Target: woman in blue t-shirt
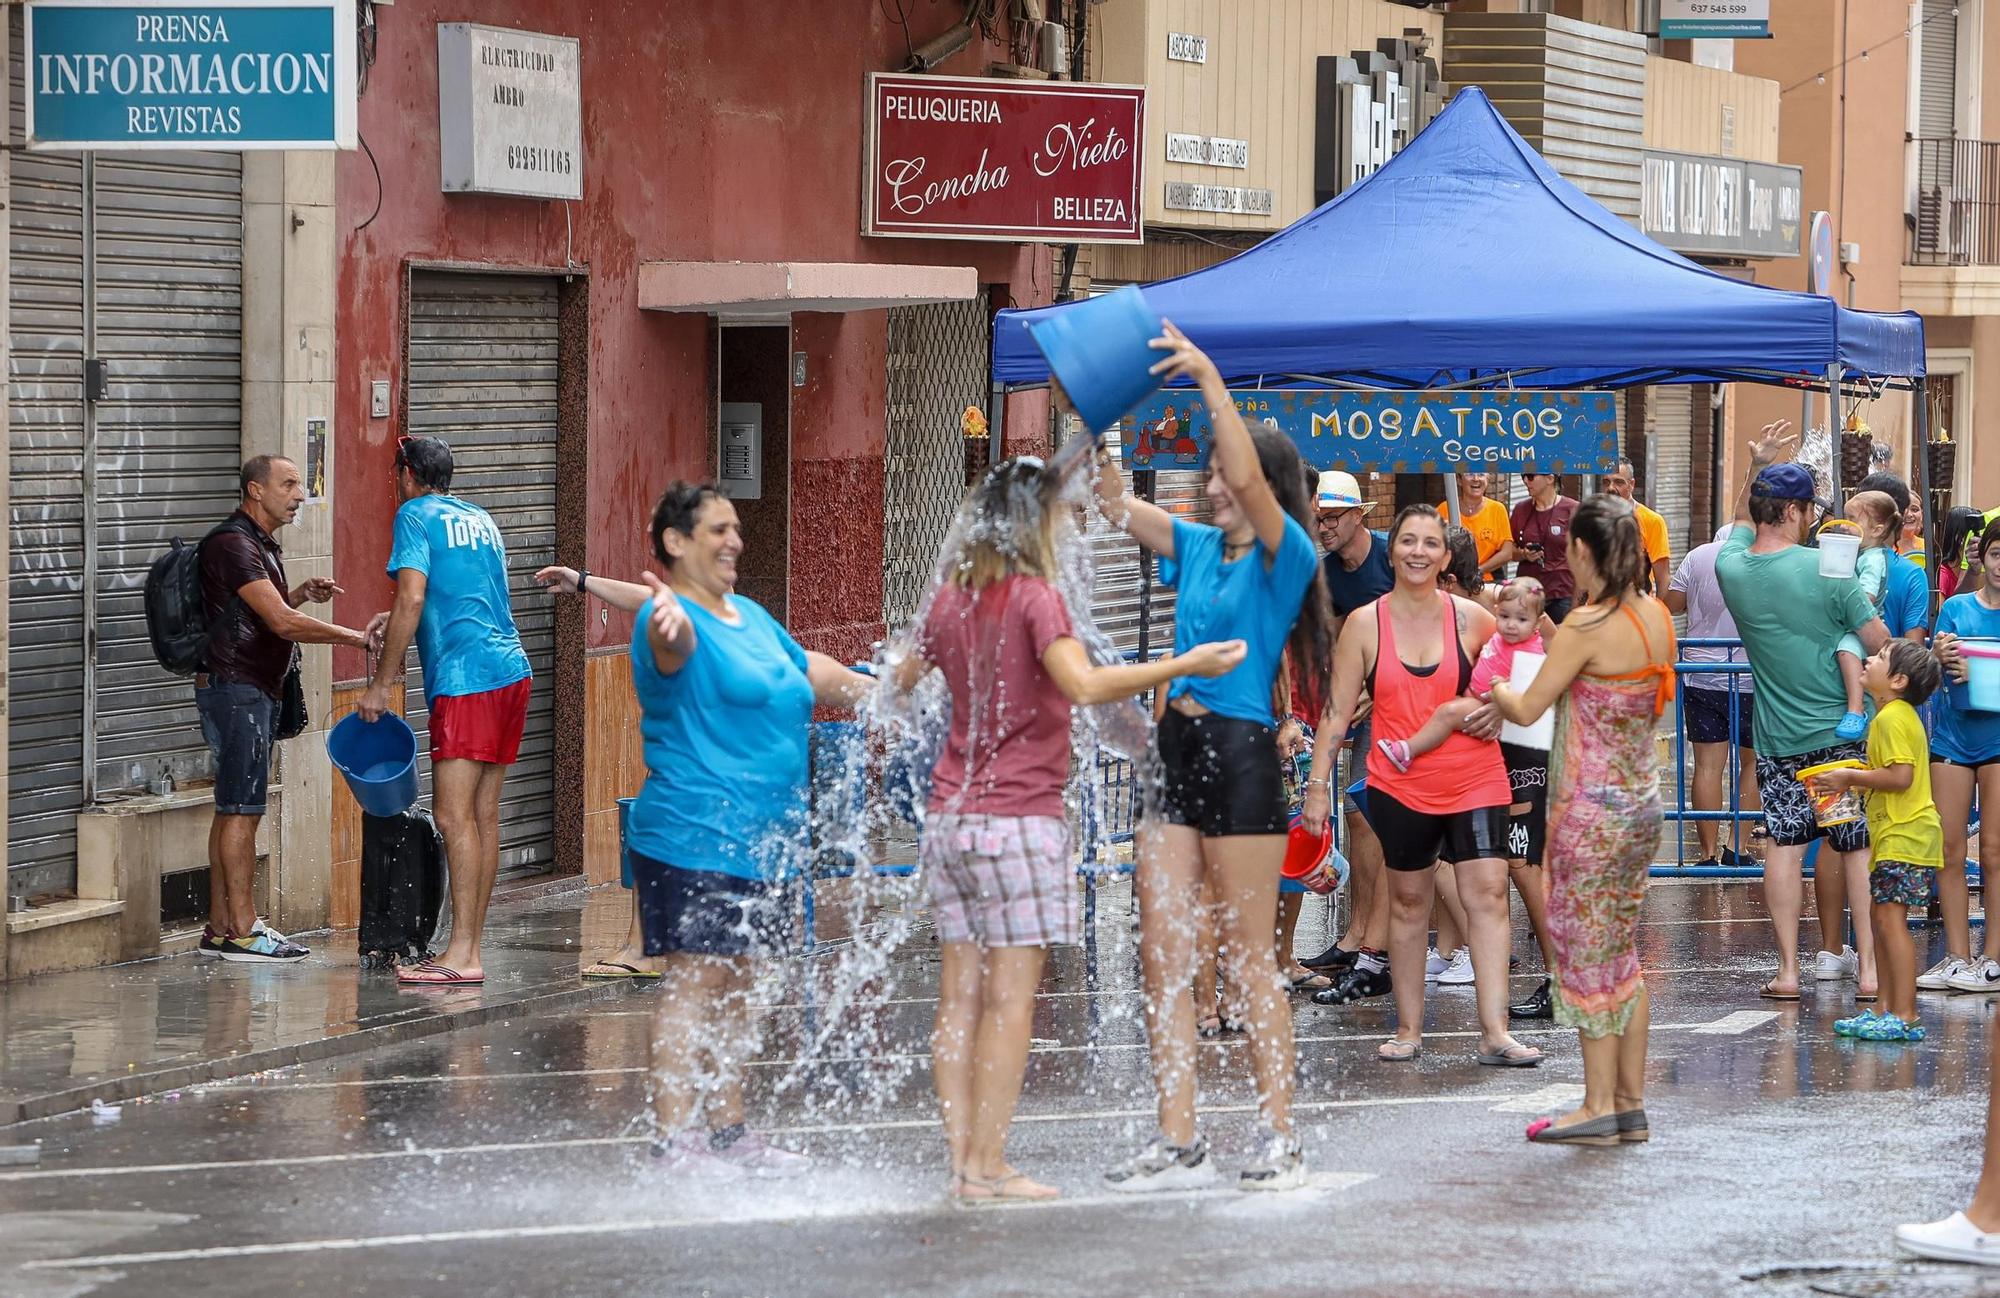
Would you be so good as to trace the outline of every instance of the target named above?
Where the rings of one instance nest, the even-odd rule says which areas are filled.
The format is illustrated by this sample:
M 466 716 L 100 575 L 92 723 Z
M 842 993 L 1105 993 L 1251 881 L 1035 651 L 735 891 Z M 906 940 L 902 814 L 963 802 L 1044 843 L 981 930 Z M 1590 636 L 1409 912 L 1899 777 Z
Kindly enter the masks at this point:
M 649 536 L 666 581 L 648 572 L 641 585 L 580 573 L 569 583 L 545 569 L 543 580 L 637 613 L 629 656 L 648 776 L 631 814 L 628 843 L 645 954 L 661 958 L 661 998 L 654 1024 L 649 1071 L 657 1132 L 652 1151 L 678 1171 L 715 1177 L 792 1175 L 811 1167 L 807 1157 L 772 1146 L 745 1129 L 740 1070 L 757 1048 L 758 1030 L 749 997 L 756 960 L 785 950 L 794 906 L 788 882 L 805 849 L 809 727 L 815 703 L 847 708 L 875 685 L 826 655 L 805 651 L 761 605 L 734 593 L 743 538 L 735 506 L 712 485 L 676 481 L 667 488 L 653 515 Z
M 1983 877 L 1992 878 L 2000 868 L 2000 713 L 1970 710 L 1967 686 L 1950 672 L 1931 709 L 1931 790 L 1945 833 L 1944 867 L 1938 872 L 1938 889 L 1946 939 L 1946 957 L 1919 977 L 1917 985 L 1926 990 L 2000 991 L 2000 926 L 1988 925 L 1984 955 L 1974 959 L 1970 949 L 1969 900 L 1966 872 L 1968 823 L 1975 789 L 1983 812 L 1978 851 Z M 2000 642 L 2000 521 L 1981 532 L 1973 558 L 1986 580 L 1977 592 L 1953 596 L 1942 604 L 1934 629 L 1939 656 L 1951 664 L 1959 658 L 1949 646 L 1959 639 L 1984 639 Z
M 1288 818 L 1274 720 L 1274 684 L 1288 643 L 1310 697 L 1322 695 L 1332 647 L 1332 617 L 1309 528 L 1313 518 L 1307 471 L 1293 442 L 1270 423 L 1247 428 L 1213 362 L 1170 323 L 1152 345 L 1169 354 L 1152 369 L 1165 382 L 1187 377 L 1197 384 L 1214 430 L 1207 478 L 1213 525 L 1194 523 L 1126 495 L 1114 465 L 1103 465 L 1099 498 L 1107 519 L 1177 568 L 1176 653 L 1208 641 L 1239 638 L 1248 643 L 1244 661 L 1224 676 L 1173 681 L 1156 740 L 1164 782 L 1141 830 L 1136 871 L 1146 1018 L 1158 1101 L 1159 1135 L 1149 1146 L 1106 1175 L 1111 1188 L 1122 1191 L 1168 1190 L 1207 1183 L 1217 1175 L 1206 1144 L 1195 1129 L 1195 1008 L 1188 992 L 1196 963 L 1196 911 L 1204 883 L 1212 894 L 1223 967 L 1243 996 L 1265 1135 L 1238 1180 L 1243 1189 L 1288 1189 L 1305 1183 L 1302 1154 L 1290 1117 L 1294 1060 L 1291 1017 L 1272 942 Z

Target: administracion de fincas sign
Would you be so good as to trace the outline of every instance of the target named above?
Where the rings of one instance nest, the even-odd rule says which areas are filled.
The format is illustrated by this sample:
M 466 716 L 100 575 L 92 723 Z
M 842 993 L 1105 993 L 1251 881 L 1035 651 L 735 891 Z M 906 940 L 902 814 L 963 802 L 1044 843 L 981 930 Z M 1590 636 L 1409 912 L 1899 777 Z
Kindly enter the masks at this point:
M 355 147 L 355 0 L 213 0 L 192 4 L 150 4 L 96 0 L 35 0 L 25 8 L 23 53 L 27 84 L 25 128 L 30 149 L 322 149 Z
M 874 73 L 867 84 L 863 233 L 868 235 L 958 239 L 1140 242 L 1144 87 L 1093 83 L 1058 83 Z

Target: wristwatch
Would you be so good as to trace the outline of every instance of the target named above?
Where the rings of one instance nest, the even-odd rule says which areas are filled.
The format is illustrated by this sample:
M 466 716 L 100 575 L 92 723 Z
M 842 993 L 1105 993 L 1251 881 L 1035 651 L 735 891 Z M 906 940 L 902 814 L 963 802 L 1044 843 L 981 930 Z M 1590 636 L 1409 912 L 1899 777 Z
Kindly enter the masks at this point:
M 576 594 L 580 596 L 586 594 L 586 584 L 589 573 L 588 568 L 577 568 Z

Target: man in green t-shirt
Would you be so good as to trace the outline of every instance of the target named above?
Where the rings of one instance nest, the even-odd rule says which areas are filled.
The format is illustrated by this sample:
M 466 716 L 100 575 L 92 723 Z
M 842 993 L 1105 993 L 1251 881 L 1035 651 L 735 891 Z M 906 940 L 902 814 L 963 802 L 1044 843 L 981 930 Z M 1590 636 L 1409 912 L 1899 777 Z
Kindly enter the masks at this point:
M 1802 466 L 1782 462 L 1796 438 L 1783 436 L 1788 420 L 1768 425 L 1751 445 L 1752 470 L 1736 503 L 1735 525 L 1716 559 L 1716 577 L 1750 662 L 1757 704 L 1754 723 L 1758 781 L 1770 840 L 1764 871 L 1766 900 L 1776 931 L 1780 969 L 1761 991 L 1768 998 L 1796 1001 L 1799 995 L 1798 937 L 1802 906 L 1801 870 L 1806 844 L 1825 837 L 1816 865 L 1815 888 L 1822 948 L 1814 964 L 1817 979 L 1858 978 L 1861 992 L 1873 994 L 1877 981 L 1869 923 L 1868 838 L 1864 821 L 1821 828 L 1798 772 L 1823 763 L 1866 758 L 1864 742 L 1840 743 L 1834 732 L 1845 710 L 1845 694 L 1834 656 L 1839 638 L 1852 630 L 1871 654 L 1887 640 L 1887 629 L 1856 582 L 1820 576 L 1817 551 L 1801 545 L 1816 509 L 1813 478 Z M 1843 903 L 1853 907 L 1858 951 L 1849 950 L 1841 940 Z

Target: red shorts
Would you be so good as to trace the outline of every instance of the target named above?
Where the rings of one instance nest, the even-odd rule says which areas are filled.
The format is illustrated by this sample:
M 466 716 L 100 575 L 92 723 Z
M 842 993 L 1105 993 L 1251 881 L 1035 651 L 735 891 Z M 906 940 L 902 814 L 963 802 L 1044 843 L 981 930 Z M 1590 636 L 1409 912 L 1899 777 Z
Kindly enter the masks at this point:
M 469 695 L 440 697 L 433 702 L 428 718 L 432 761 L 461 759 L 508 766 L 517 761 L 533 680 L 527 677 L 506 687 Z

